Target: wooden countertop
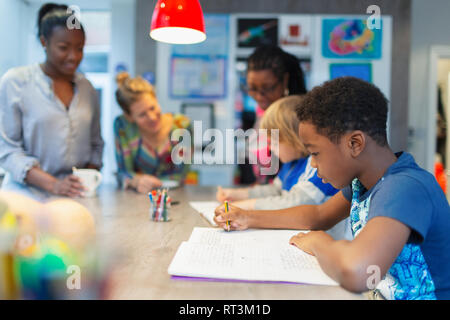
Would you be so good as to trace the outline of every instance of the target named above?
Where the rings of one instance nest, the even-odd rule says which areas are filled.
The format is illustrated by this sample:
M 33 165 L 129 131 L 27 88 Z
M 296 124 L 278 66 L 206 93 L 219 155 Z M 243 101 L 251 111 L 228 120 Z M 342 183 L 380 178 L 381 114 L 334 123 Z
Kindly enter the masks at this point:
M 179 245 L 188 239 L 195 226 L 210 227 L 207 221 L 188 205 L 188 201 L 214 200 L 216 188 L 210 187 L 187 186 L 169 191 L 172 201 L 180 201 L 180 204 L 173 206 L 169 215 L 171 222 L 152 222 L 148 213 L 149 201 L 147 196 L 131 191 L 121 191 L 112 186 L 102 186 L 98 191 L 98 196 L 94 198 L 86 198 L 76 200 L 88 208 L 95 217 L 98 237 L 108 248 L 120 254 L 111 283 L 110 299 L 147 299 L 190 300 L 231 299 L 253 300 L 266 299 L 270 300 L 285 299 L 364 299 L 363 294 L 353 294 L 340 287 L 293 284 L 246 283 L 230 282 L 215 282 L 175 280 L 167 273 L 167 269 Z

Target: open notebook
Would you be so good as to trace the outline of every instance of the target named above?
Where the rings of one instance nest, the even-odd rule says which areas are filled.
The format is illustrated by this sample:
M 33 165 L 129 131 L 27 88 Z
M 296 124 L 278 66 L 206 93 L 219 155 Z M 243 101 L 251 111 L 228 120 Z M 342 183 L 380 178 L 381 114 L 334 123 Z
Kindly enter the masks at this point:
M 207 279 L 274 282 L 286 282 L 325 285 L 337 285 L 337 283 L 325 274 L 320 267 L 316 258 L 289 244 L 289 239 L 300 231 L 290 230 L 251 230 L 229 232 L 216 228 L 201 228 L 195 227 L 187 243 L 183 242 L 178 249 L 168 269 L 169 274 L 176 277 L 189 277 Z
M 219 202 L 215 201 L 194 201 L 189 203 L 193 209 L 194 208 L 197 211 L 213 226 L 217 226 L 217 225 L 213 219 L 215 215 L 214 211 L 220 204 Z

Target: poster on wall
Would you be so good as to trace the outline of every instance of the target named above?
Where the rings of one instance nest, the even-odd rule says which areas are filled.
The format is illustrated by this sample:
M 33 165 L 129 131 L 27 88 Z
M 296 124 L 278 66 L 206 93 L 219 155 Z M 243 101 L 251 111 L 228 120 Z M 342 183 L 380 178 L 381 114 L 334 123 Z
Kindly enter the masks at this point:
M 251 18 L 239 18 L 237 21 L 237 48 L 252 48 L 257 47 L 263 45 L 278 45 L 278 18 L 255 19 Z
M 229 17 L 228 15 L 220 14 L 205 14 L 204 18 L 205 24 L 205 31 L 207 35 L 207 39 L 203 42 L 197 44 L 183 45 L 172 45 L 172 55 L 199 55 L 222 56 L 228 56 Z
M 171 45 L 169 88 L 169 96 L 173 99 L 185 99 L 189 98 L 204 99 L 221 99 L 226 98 L 226 69 L 229 51 L 228 45 L 229 29 L 229 15 L 219 14 L 205 14 L 205 30 L 207 34 L 207 39 L 202 43 L 190 45 Z
M 220 99 L 226 97 L 226 83 L 225 79 L 226 59 L 222 57 L 196 56 L 171 56 L 171 72 L 169 88 L 170 97 L 174 99 L 193 98 L 209 98 Z
M 330 64 L 330 80 L 340 77 L 347 76 L 352 76 L 366 81 L 372 83 L 372 65 L 369 63 L 337 63 L 335 64 Z
M 292 53 L 301 55 L 306 54 L 310 54 L 311 47 L 312 27 L 312 21 L 311 16 L 296 16 L 286 15 L 280 17 L 279 22 L 279 44 L 283 49 Z
M 368 29 L 366 19 L 322 19 L 322 54 L 324 58 L 369 59 L 380 59 L 382 50 L 382 28 L 378 29 Z

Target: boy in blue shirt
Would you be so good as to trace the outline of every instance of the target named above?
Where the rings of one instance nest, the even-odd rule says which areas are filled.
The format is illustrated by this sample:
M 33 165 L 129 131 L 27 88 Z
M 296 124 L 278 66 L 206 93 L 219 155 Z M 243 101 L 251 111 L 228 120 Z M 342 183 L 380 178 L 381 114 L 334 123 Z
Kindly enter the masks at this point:
M 379 295 L 387 299 L 450 299 L 450 209 L 447 199 L 433 176 L 418 166 L 409 153 L 394 153 L 388 145 L 386 133 L 387 111 L 387 100 L 378 88 L 364 81 L 351 77 L 342 77 L 324 83 L 307 94 L 297 110 L 297 115 L 300 121 L 299 136 L 312 158 L 311 165 L 317 168 L 319 177 L 342 191 L 321 205 L 305 205 L 277 211 L 247 211 L 231 206 L 227 215 L 220 206 L 216 211 L 216 221 L 223 227 L 227 220 L 231 221 L 231 229 L 238 230 L 249 228 L 284 228 L 318 230 L 326 230 L 350 215 L 353 241 L 335 240 L 323 231 L 312 231 L 306 234 L 301 233 L 291 239 L 291 243 L 308 253 L 316 256 L 323 270 L 343 287 L 354 292 L 373 290 Z

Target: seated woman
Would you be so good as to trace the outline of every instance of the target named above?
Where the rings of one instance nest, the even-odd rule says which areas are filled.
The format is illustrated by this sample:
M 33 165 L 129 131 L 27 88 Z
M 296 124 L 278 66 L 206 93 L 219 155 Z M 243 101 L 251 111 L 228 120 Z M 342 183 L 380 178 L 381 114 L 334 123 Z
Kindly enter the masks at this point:
M 191 129 L 189 118 L 181 114 L 162 113 L 153 86 L 141 77 L 131 78 L 127 72 L 121 72 L 116 79 L 118 86 L 116 93 L 116 99 L 124 113 L 115 119 L 114 126 L 116 158 L 118 166 L 118 178 L 119 184 L 123 189 L 132 188 L 141 193 L 147 193 L 151 190 L 162 186 L 162 180 L 174 180 L 183 184 L 189 165 L 182 163 L 178 165 L 172 161 L 172 148 L 178 143 L 178 139 L 171 140 L 172 133 L 177 129 Z

